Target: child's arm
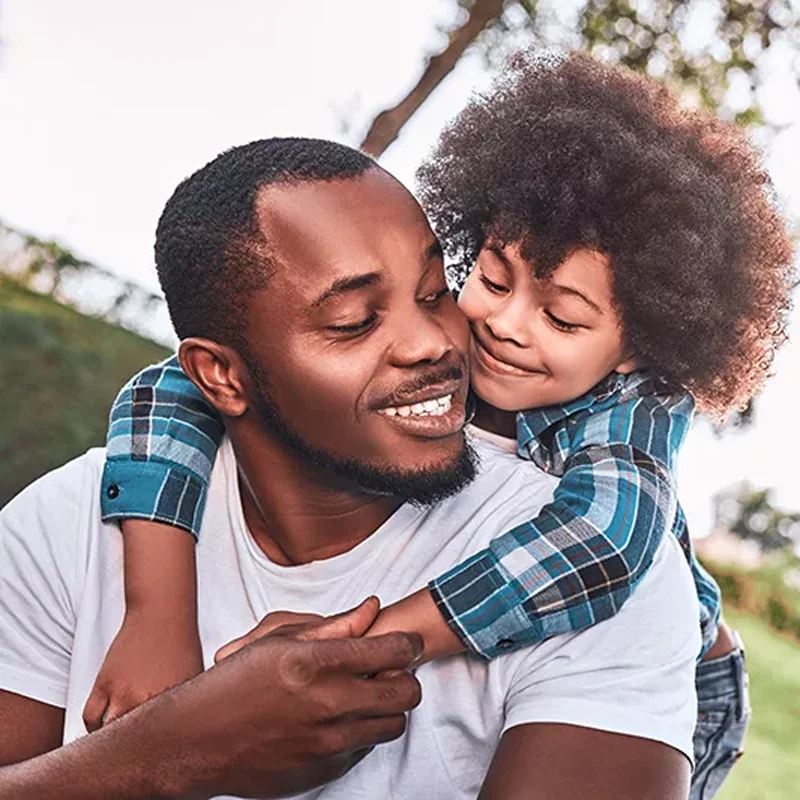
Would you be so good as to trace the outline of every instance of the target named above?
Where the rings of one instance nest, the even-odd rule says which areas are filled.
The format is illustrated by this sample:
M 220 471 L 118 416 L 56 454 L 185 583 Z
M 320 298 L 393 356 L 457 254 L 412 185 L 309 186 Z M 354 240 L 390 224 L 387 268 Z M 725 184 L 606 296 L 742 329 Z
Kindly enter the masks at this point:
M 194 541 L 199 531 L 211 467 L 224 431 L 220 418 L 181 370 L 176 357 L 140 372 L 123 388 L 113 406 L 101 498 L 103 520 L 120 520 L 123 531 L 126 611 L 122 626 L 110 648 L 83 713 L 87 728 L 93 730 L 127 712 L 150 697 L 199 673 L 203 667 L 196 617 L 196 580 L 194 566 Z
M 719 592 L 713 581 L 694 560 L 668 465 L 672 462 L 692 414 L 682 398 L 646 397 L 591 416 L 568 429 L 571 448 L 565 461 L 565 470 L 552 500 L 536 518 L 493 540 L 488 547 L 430 583 L 429 587 L 383 610 L 370 634 L 400 629 L 420 632 L 425 640 L 425 661 L 468 648 L 488 658 L 561 634 L 578 631 L 617 614 L 650 566 L 660 543 L 673 526 L 688 554 L 700 596 L 704 626 L 704 649 L 711 645 L 719 613 Z

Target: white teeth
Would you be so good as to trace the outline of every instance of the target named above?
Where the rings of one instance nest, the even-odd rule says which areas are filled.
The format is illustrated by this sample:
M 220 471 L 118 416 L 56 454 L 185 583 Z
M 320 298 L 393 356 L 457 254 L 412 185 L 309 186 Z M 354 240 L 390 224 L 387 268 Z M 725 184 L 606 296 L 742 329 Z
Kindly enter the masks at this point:
M 445 414 L 450 410 L 452 402 L 452 395 L 453 394 L 411 405 L 406 405 L 398 407 L 388 407 L 380 410 L 380 412 L 388 416 L 396 416 L 407 417 L 412 415 L 417 416 L 440 416 Z

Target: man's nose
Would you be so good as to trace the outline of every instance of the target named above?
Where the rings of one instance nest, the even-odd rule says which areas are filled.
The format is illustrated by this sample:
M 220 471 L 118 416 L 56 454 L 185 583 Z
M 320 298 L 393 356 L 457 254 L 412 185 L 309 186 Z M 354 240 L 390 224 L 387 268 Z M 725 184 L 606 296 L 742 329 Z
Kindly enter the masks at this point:
M 525 348 L 529 347 L 533 344 L 532 327 L 528 318 L 530 310 L 523 308 L 523 304 L 514 301 L 513 296 L 493 310 L 485 319 L 485 325 L 496 339 L 509 342 Z
M 422 363 L 435 363 L 458 348 L 444 326 L 430 312 L 420 311 L 399 323 L 394 335 L 391 353 L 393 362 L 398 366 L 411 366 Z

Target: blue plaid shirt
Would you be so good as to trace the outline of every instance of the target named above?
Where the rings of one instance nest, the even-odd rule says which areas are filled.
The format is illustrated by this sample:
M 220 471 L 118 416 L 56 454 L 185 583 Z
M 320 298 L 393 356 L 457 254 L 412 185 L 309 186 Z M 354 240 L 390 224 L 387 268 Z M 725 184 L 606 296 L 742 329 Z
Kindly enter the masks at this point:
M 520 455 L 560 478 L 553 500 L 536 518 L 495 539 L 489 547 L 430 583 L 430 591 L 450 626 L 470 649 L 488 658 L 560 634 L 579 631 L 616 614 L 648 570 L 665 533 L 671 530 L 681 543 L 693 573 L 700 602 L 704 652 L 714 643 L 720 608 L 719 588 L 694 558 L 683 513 L 677 501 L 672 473 L 676 454 L 692 420 L 693 404 L 689 396 L 671 394 L 661 382 L 644 372 L 625 377 L 613 375 L 589 393 L 565 405 L 534 410 L 518 415 L 518 447 Z M 173 358 L 139 372 L 121 391 L 112 408 L 102 492 L 103 520 L 142 518 L 179 526 L 197 537 L 213 462 L 224 433 L 223 423 Z

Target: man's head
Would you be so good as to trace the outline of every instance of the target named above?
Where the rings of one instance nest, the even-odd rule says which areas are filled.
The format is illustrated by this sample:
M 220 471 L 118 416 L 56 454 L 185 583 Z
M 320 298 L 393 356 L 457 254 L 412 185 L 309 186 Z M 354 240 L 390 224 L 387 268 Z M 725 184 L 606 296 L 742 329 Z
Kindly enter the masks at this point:
M 229 419 L 292 452 L 306 464 L 362 489 L 427 503 L 456 490 L 472 477 L 474 467 L 462 433 L 467 379 L 467 328 L 446 286 L 440 248 L 418 204 L 400 184 L 364 155 L 335 143 L 303 139 L 272 139 L 228 150 L 182 183 L 167 204 L 158 227 L 156 249 L 158 271 L 176 331 L 183 340 L 181 362 L 209 400 Z
M 529 319 L 523 321 L 511 293 L 504 295 L 505 309 L 493 306 L 495 322 L 501 310 L 510 310 L 499 337 L 490 340 L 490 324 L 476 324 L 474 303 L 467 311 L 476 332 L 510 362 L 535 369 L 552 361 L 556 346 L 562 376 L 561 345 L 579 355 L 600 354 L 594 367 L 615 369 L 614 360 L 632 356 L 676 386 L 692 392 L 702 410 L 719 417 L 750 399 L 766 378 L 775 348 L 782 342 L 792 280 L 792 249 L 784 221 L 772 200 L 759 153 L 736 126 L 705 113 L 687 111 L 664 86 L 626 69 L 577 53 L 554 60 L 523 52 L 511 60 L 488 93 L 475 97 L 444 131 L 434 152 L 419 173 L 422 202 L 448 254 L 470 268 L 478 262 L 508 283 L 509 273 L 496 257 L 498 251 L 526 264 L 533 277 Z M 596 319 L 603 325 L 615 314 L 589 318 L 572 297 L 570 309 L 555 284 L 575 286 L 575 257 L 599 272 L 608 272 L 609 295 L 621 323 L 622 346 L 616 354 L 595 347 Z M 584 326 L 559 330 L 551 316 Z M 516 334 L 509 336 L 511 316 L 515 319 Z

